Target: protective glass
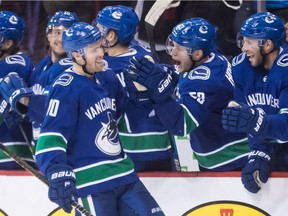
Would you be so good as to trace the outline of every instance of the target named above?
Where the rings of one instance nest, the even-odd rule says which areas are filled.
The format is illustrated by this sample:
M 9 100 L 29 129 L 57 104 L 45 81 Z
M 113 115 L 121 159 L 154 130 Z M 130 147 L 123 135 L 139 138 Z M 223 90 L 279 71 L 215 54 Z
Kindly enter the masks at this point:
M 5 41 L 5 37 L 4 36 L 0 34 L 0 45 L 3 45 Z
M 240 32 L 238 32 L 236 38 L 237 47 L 241 49 L 242 49 L 244 43 L 243 38 L 244 40 L 243 34 Z
M 49 29 L 48 35 L 50 35 L 54 37 L 58 36 L 62 36 L 62 34 L 67 28 L 63 26 L 51 26 Z
M 192 56 L 193 50 L 190 48 L 189 48 L 182 46 L 178 44 L 172 40 L 172 35 L 169 35 L 166 41 L 166 47 L 165 45 L 166 51 L 169 55 L 172 55 L 172 50 L 174 49 L 179 53 L 184 53 L 190 56 L 191 54 Z

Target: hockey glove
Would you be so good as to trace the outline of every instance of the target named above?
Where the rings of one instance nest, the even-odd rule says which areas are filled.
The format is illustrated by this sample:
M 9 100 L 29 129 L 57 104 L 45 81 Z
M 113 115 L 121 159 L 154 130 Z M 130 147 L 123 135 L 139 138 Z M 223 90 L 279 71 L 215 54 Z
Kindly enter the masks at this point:
M 163 65 L 153 63 L 144 57 L 140 57 L 136 58 L 134 57 L 130 60 L 132 64 L 129 66 L 129 70 L 134 73 L 129 73 L 131 80 L 135 81 L 148 88 L 149 96 L 153 102 L 157 103 L 165 101 L 170 98 L 174 91 L 175 86 L 175 82 L 173 82 L 172 75 L 172 71 L 167 67 L 161 66 Z
M 130 71 L 127 69 L 125 69 L 124 72 L 125 86 L 126 84 L 125 90 L 127 91 L 129 100 L 133 102 L 134 103 L 145 103 L 150 101 L 147 89 L 145 91 L 141 91 L 136 87 L 134 82 L 132 80 L 129 75 Z
M 271 173 L 270 162 L 270 156 L 267 154 L 263 152 L 258 150 L 253 150 L 250 154 L 248 158 L 248 162 L 244 167 L 242 170 L 242 175 L 241 180 L 245 188 L 249 191 L 253 193 L 257 193 L 261 188 L 262 184 L 267 182 L 269 177 Z
M 19 125 L 19 124 L 23 119 L 21 115 L 13 110 L 11 110 L 11 111 L 7 113 L 4 117 L 4 121 L 6 125 L 9 129 L 12 129 Z
M 247 106 L 249 105 L 241 104 L 240 106 L 232 107 L 226 107 L 222 112 L 222 125 L 224 129 L 231 132 L 246 133 L 251 135 L 255 137 L 265 135 L 269 127 L 269 123 L 265 118 L 265 112 L 260 108 L 254 108 Z
M 26 96 L 32 95 L 33 91 L 29 88 L 28 89 L 27 85 L 24 80 L 20 77 L 19 77 L 17 73 L 13 72 L 11 72 L 5 77 L 3 79 L 0 83 L 0 90 L 5 100 L 8 101 L 14 110 L 22 114 L 26 113 L 29 109 L 27 107 L 19 103 L 18 103 L 20 99 Z
M 47 170 L 47 177 L 49 184 L 49 189 L 48 196 L 51 201 L 59 205 L 65 212 L 70 213 L 72 210 L 71 201 L 76 200 L 77 198 L 75 178 L 75 174 L 73 172 L 72 168 L 69 166 L 61 164 L 58 164 L 51 167 Z

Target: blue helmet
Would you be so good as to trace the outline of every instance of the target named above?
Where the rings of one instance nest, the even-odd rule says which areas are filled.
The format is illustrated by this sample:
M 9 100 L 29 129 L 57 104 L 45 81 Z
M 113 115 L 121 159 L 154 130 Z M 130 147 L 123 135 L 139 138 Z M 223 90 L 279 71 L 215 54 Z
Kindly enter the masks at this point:
M 138 30 L 139 19 L 133 8 L 126 6 L 119 5 L 117 6 L 108 6 L 101 10 L 98 14 L 94 21 L 95 21 L 103 26 L 107 28 L 106 33 L 111 29 L 119 31 L 118 32 L 118 38 L 119 42 L 131 42 L 134 38 L 134 37 Z
M 260 12 L 262 13 L 258 13 L 251 16 L 242 24 L 241 29 L 241 35 L 245 37 L 259 39 L 259 46 L 263 46 L 267 39 L 270 39 L 274 44 L 275 48 L 277 48 L 283 44 L 284 43 L 285 35 L 284 24 L 282 20 L 277 16 L 269 12 Z
M 63 26 L 67 28 L 71 26 L 74 23 L 79 21 L 79 19 L 76 13 L 71 12 L 67 11 L 60 11 L 62 10 L 58 11 L 49 19 L 46 30 L 46 34 L 48 34 L 50 30 L 52 30 L 54 26 Z
M 166 49 L 169 54 L 171 54 L 171 49 L 169 43 L 172 41 L 186 48 L 188 52 L 188 55 L 191 55 L 194 51 L 199 49 L 203 50 L 203 55 L 206 56 L 210 54 L 215 45 L 216 37 L 216 32 L 215 27 L 206 20 L 202 18 L 192 18 L 183 21 L 173 28 L 172 33 L 168 37 L 166 45 Z
M 25 25 L 23 21 L 19 16 L 12 12 L 8 11 L 0 11 L 0 44 L 2 44 L 8 39 L 12 39 L 14 42 L 16 47 L 19 45 L 23 37 L 25 30 Z
M 88 45 L 96 42 L 102 39 L 101 33 L 99 29 L 98 28 L 83 22 L 77 22 L 73 24 L 73 25 L 63 32 L 62 39 L 63 48 L 67 54 L 67 56 L 71 59 L 73 59 L 72 54 L 75 51 L 79 53 L 83 56 L 84 56 L 84 48 Z

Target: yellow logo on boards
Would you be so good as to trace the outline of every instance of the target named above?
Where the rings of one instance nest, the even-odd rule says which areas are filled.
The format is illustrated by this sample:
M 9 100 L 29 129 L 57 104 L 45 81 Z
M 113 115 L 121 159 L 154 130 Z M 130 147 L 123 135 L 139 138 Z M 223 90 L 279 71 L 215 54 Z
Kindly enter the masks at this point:
M 244 216 L 242 215 L 249 216 L 271 216 L 271 215 L 262 210 L 256 207 L 246 203 L 244 203 L 233 201 L 214 201 L 216 202 L 211 202 L 202 204 L 193 208 L 182 215 L 183 216 Z
M 72 213 L 67 213 L 60 208 L 58 207 L 49 214 L 46 216 L 75 216 L 75 209 L 73 208 L 71 212 Z M 1 208 L 0 210 L 0 216 L 8 216 L 8 214 L 6 214 Z
M 49 214 L 47 215 L 50 216 L 75 216 L 75 209 L 73 208 L 71 212 L 72 213 L 67 213 L 61 208 L 57 208 Z
M 6 214 L 1 208 L 0 210 L 0 216 L 8 216 L 8 214 Z

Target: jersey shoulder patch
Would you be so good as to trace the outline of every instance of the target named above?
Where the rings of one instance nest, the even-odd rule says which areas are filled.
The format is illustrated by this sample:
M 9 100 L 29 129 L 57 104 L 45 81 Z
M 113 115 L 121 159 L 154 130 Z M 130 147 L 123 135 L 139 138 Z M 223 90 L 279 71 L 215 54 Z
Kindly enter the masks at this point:
M 208 80 L 210 76 L 211 72 L 209 68 L 205 66 L 200 66 L 196 68 L 189 72 L 188 77 L 191 80 L 199 79 L 200 80 Z
M 244 60 L 246 56 L 246 54 L 244 53 L 242 53 L 232 59 L 232 66 L 236 66 L 237 65 L 244 61 Z
M 5 60 L 7 64 L 19 64 L 25 66 L 26 66 L 26 62 L 24 58 L 22 57 L 24 56 L 19 55 L 15 54 L 17 55 L 11 55 L 6 57 Z
M 277 62 L 277 65 L 281 67 L 287 67 L 288 65 L 288 54 L 284 54 L 280 56 Z
M 53 87 L 57 85 L 67 86 L 71 83 L 74 78 L 71 74 L 65 73 L 63 74 L 54 82 Z
M 63 58 L 65 59 L 61 59 L 59 62 L 60 65 L 72 65 L 73 63 L 73 61 L 68 58 Z

